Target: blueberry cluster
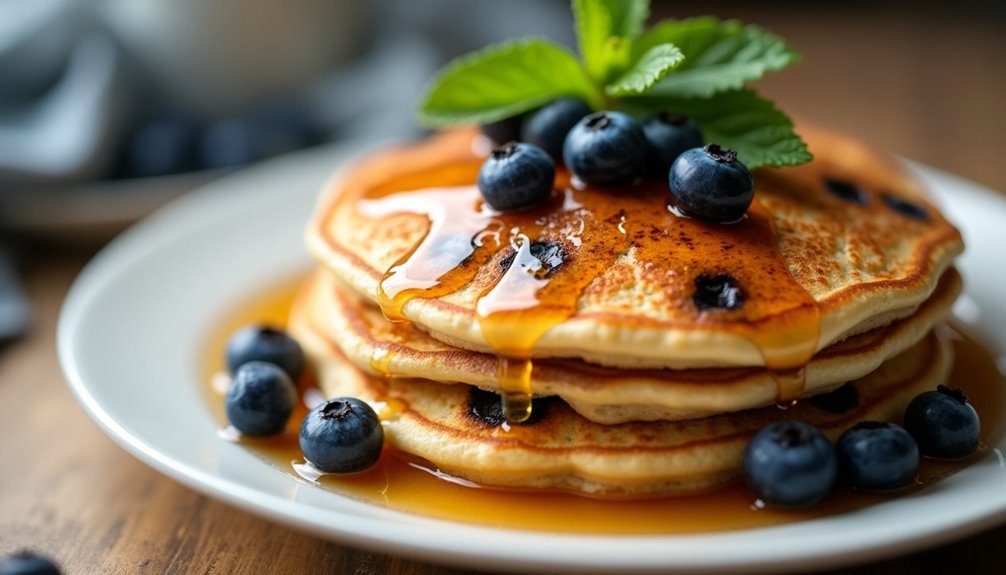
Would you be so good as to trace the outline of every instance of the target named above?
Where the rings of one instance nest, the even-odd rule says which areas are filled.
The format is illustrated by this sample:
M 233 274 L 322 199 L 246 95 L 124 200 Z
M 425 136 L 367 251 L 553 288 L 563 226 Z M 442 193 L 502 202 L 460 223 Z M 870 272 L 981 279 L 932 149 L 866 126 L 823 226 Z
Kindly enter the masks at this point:
M 232 382 L 225 398 L 225 413 L 231 424 L 243 434 L 253 436 L 266 436 L 280 433 L 286 426 L 295 406 L 297 393 L 295 383 L 300 376 L 304 366 L 304 354 L 299 344 L 283 331 L 267 326 L 249 326 L 238 331 L 229 340 L 226 352 L 227 365 L 232 377 Z
M 176 108 L 152 110 L 141 118 L 128 130 L 116 167 L 116 176 L 131 178 L 163 176 L 197 170 L 235 167 L 321 143 L 326 137 L 320 123 L 302 106 L 295 102 L 275 102 L 250 111 L 248 114 L 205 123 L 183 110 Z
M 755 434 L 744 453 L 744 479 L 752 493 L 765 504 L 781 507 L 797 508 L 814 505 L 825 499 L 837 483 L 865 492 L 886 492 L 904 488 L 916 482 L 920 456 L 944 459 L 963 458 L 977 449 L 980 425 L 977 414 L 962 392 L 939 385 L 938 390 L 924 393 L 913 399 L 906 410 L 903 427 L 890 423 L 874 421 L 861 422 L 845 431 L 833 445 L 822 432 L 810 424 L 793 420 L 770 424 Z
M 228 342 L 226 357 L 232 381 L 225 398 L 225 413 L 230 424 L 245 436 L 269 436 L 281 433 L 286 429 L 297 400 L 296 383 L 304 372 L 305 358 L 301 346 L 286 333 L 273 327 L 256 325 L 247 327 L 235 333 Z M 383 442 L 383 429 L 376 413 L 366 403 L 354 398 L 338 398 L 323 403 L 308 413 L 301 425 L 299 443 L 305 458 L 325 473 L 348 473 L 362 471 L 372 466 L 379 458 Z
M 650 174 L 668 178 L 670 194 L 669 204 L 678 215 L 719 223 L 729 223 L 742 218 L 753 198 L 754 186 L 750 172 L 737 158 L 736 153 L 712 144 L 704 147 L 701 133 L 697 125 L 687 117 L 668 114 L 658 114 L 641 123 L 628 114 L 616 111 L 592 112 L 587 104 L 577 99 L 566 98 L 554 101 L 535 111 L 482 126 L 483 133 L 498 146 L 484 163 L 478 177 L 478 186 L 486 202 L 496 210 L 509 211 L 533 207 L 549 196 L 554 182 L 554 162 L 562 162 L 577 179 L 588 185 L 607 187 L 627 184 Z

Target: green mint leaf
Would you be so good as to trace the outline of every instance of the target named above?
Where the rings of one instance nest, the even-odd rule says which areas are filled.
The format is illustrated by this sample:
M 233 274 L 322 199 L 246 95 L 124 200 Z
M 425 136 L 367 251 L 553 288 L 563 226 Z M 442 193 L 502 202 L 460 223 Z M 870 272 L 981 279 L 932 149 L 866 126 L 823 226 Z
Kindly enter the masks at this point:
M 631 40 L 640 34 L 649 12 L 649 0 L 573 0 L 572 7 L 575 20 L 580 52 L 587 70 L 593 78 L 602 81 L 613 75 L 612 69 L 618 69 L 628 63 L 628 54 L 621 58 L 622 53 L 618 49 L 613 50 L 609 40 L 614 37 Z
M 629 68 L 633 56 L 632 43 L 631 39 L 615 36 L 611 36 L 605 44 L 602 51 L 605 67 L 603 73 L 603 77 L 600 77 L 600 84 L 605 85 L 613 81 L 620 76 Z
M 434 78 L 421 101 L 418 113 L 418 121 L 430 127 L 440 127 L 457 124 L 494 122 L 524 112 L 561 97 L 580 97 L 596 110 L 603 107 L 602 96 L 574 55 L 562 47 L 544 40 L 530 39 L 498 44 L 454 60 Z
M 751 169 L 762 166 L 780 167 L 798 165 L 813 159 L 804 141 L 794 132 L 792 120 L 771 103 L 751 90 L 743 89 L 719 93 L 707 99 L 658 97 L 651 92 L 630 101 L 637 112 L 652 112 L 663 111 L 690 116 L 699 125 L 706 143 L 713 143 L 736 151 L 741 161 Z
M 606 87 L 606 93 L 610 96 L 617 96 L 636 95 L 644 93 L 671 71 L 680 65 L 684 59 L 682 52 L 672 44 L 660 44 L 649 49 L 624 73 L 616 80 Z
M 653 93 L 667 96 L 707 98 L 717 92 L 739 89 L 748 81 L 759 79 L 767 72 L 779 70 L 798 60 L 800 56 L 780 38 L 757 26 L 744 26 L 735 21 L 722 22 L 710 16 L 677 21 L 663 21 L 643 34 L 635 45 L 639 54 L 661 43 L 672 43 L 680 49 L 687 59 L 680 67 L 653 88 Z

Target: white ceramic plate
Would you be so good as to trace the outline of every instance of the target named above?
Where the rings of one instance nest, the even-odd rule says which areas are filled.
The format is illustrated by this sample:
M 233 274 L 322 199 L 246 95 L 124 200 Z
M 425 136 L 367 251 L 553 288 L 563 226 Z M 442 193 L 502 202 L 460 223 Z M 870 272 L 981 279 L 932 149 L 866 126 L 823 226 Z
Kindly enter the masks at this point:
M 583 536 L 495 529 L 412 516 L 356 501 L 294 479 L 240 446 L 223 440 L 200 388 L 200 347 L 224 310 L 277 279 L 306 270 L 310 264 L 302 245 L 302 230 L 320 184 L 345 155 L 330 149 L 290 157 L 226 178 L 165 208 L 114 241 L 85 269 L 69 293 L 58 329 L 59 355 L 73 391 L 96 422 L 125 449 L 158 470 L 199 491 L 265 517 L 351 545 L 438 562 L 475 567 L 576 572 L 740 572 L 802 570 L 870 560 L 957 538 L 1006 520 L 1006 472 L 999 449 L 968 469 L 910 496 L 893 499 L 851 513 L 777 527 L 695 536 Z M 1001 298 L 1006 272 L 1000 252 L 1006 209 L 1005 198 L 956 177 L 925 168 L 919 171 L 938 193 L 951 218 L 964 228 L 969 249 L 960 262 L 968 288 L 958 312 L 993 348 L 1006 368 L 1006 305 Z

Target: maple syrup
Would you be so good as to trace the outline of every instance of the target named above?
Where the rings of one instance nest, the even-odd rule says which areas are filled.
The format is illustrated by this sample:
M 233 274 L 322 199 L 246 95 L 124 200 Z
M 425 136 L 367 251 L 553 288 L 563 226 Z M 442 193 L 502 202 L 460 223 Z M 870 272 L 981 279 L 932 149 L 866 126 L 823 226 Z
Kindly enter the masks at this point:
M 499 360 L 498 377 L 506 416 L 509 422 L 522 422 L 531 414 L 532 349 L 544 334 L 573 315 L 582 295 L 597 278 L 624 258 L 631 257 L 638 272 L 664 275 L 648 285 L 660 286 L 652 298 L 675 303 L 665 306 L 670 322 L 691 320 L 697 312 L 709 328 L 738 332 L 754 344 L 778 382 L 778 403 L 787 406 L 804 392 L 803 367 L 817 350 L 821 314 L 814 298 L 793 279 L 777 247 L 771 214 L 756 201 L 742 220 L 727 226 L 678 217 L 668 214 L 666 184 L 643 180 L 631 189 L 615 190 L 578 185 L 563 168 L 557 170 L 552 198 L 535 207 L 515 212 L 498 213 L 483 203 L 474 182 L 483 158 L 472 156 L 413 176 L 395 186 L 373 185 L 355 205 L 360 216 L 375 219 L 402 213 L 421 215 L 429 221 L 425 236 L 386 272 L 379 283 L 377 299 L 387 319 L 404 322 L 403 307 L 413 298 L 437 298 L 475 284 L 481 291 L 474 307 L 483 338 Z M 746 295 L 743 305 L 733 309 L 700 309 L 676 303 L 690 301 L 696 280 L 705 274 L 730 274 Z M 787 330 L 770 329 L 773 322 L 786 322 Z
M 710 532 L 760 527 L 832 515 L 883 502 L 898 495 L 867 495 L 840 489 L 820 506 L 804 510 L 784 510 L 760 507 L 743 486 L 736 483 L 709 493 L 686 496 L 633 500 L 599 500 L 573 494 L 491 489 L 443 474 L 430 464 L 386 448 L 377 466 L 363 473 L 347 476 L 317 476 L 320 485 L 347 496 L 406 512 L 443 519 L 493 526 L 557 532 L 615 534 L 669 534 Z M 947 385 L 965 390 L 982 420 L 981 446 L 974 456 L 950 463 L 923 459 L 918 484 L 910 493 L 991 455 L 1003 431 L 1003 411 L 1006 406 L 1006 379 L 986 349 L 965 334 L 948 327 L 942 327 L 940 336 L 950 339 L 957 357 Z M 224 430 L 226 426 L 219 374 L 224 368 L 224 352 L 229 335 L 249 323 L 263 323 L 283 327 L 299 280 L 261 294 L 223 319 L 206 346 L 204 378 L 207 400 Z M 303 480 L 294 467 L 303 463 L 296 436 L 308 405 L 315 405 L 320 398 L 309 373 L 299 384 L 304 401 L 299 404 L 285 433 L 269 438 L 244 438 L 222 435 L 247 447 L 281 470 Z

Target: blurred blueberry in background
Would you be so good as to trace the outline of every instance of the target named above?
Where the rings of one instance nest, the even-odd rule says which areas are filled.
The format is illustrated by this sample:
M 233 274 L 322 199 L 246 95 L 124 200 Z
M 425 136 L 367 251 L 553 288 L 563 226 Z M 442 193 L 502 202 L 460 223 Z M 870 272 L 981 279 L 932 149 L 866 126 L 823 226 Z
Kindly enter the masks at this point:
M 197 122 L 183 110 L 167 108 L 152 113 L 138 122 L 124 140 L 123 157 L 124 163 L 123 172 L 126 177 L 149 177 L 162 176 L 194 169 L 196 164 L 194 151 L 199 131 Z

